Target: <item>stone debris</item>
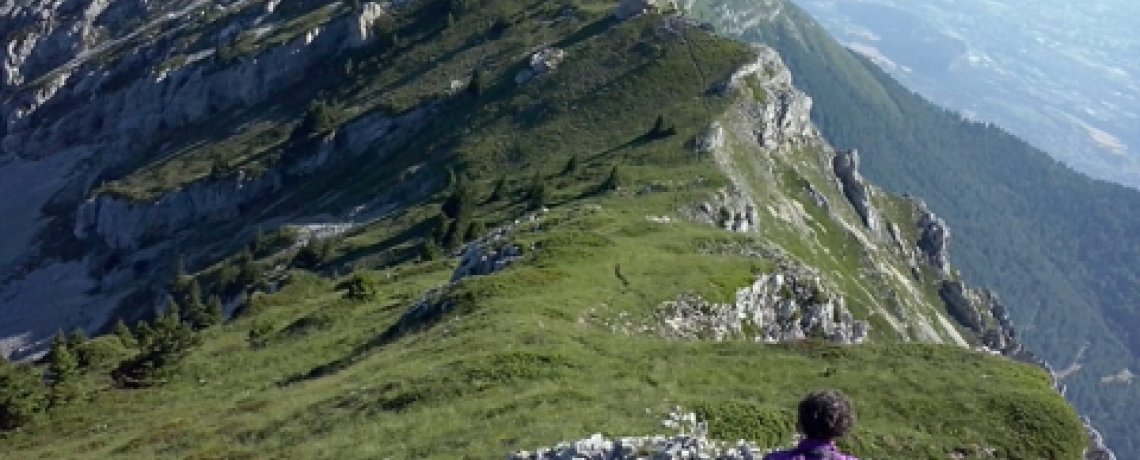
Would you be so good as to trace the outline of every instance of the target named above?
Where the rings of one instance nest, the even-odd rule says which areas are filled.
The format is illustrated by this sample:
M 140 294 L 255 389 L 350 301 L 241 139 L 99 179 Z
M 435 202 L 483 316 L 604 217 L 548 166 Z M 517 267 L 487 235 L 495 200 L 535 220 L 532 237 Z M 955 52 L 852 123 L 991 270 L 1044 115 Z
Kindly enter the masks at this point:
M 544 47 L 531 55 L 529 63 L 529 68 L 521 70 L 516 74 L 515 79 L 516 83 L 521 85 L 555 70 L 563 63 L 566 58 L 566 52 L 561 49 L 549 47 Z
M 663 427 L 677 430 L 678 434 L 632 437 L 608 438 L 598 432 L 584 439 L 559 443 L 555 446 L 529 451 L 517 452 L 507 456 L 507 460 L 664 460 L 697 459 L 720 460 L 759 460 L 769 451 L 757 447 L 743 440 L 732 443 L 708 439 L 707 424 L 698 420 L 696 414 L 683 412 L 678 406 L 670 415 L 668 419 L 662 422 Z

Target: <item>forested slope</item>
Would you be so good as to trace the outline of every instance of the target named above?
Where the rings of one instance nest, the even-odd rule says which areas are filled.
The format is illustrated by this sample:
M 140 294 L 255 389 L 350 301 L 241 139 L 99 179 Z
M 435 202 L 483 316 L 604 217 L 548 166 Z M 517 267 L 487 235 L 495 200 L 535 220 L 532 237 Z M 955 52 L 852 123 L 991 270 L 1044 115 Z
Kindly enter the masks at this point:
M 1136 369 L 1140 338 L 1133 330 L 1140 320 L 1136 305 L 1140 295 L 1140 239 L 1133 230 L 1140 227 L 1140 192 L 1080 175 L 996 126 L 970 122 L 959 115 L 936 107 L 894 81 L 872 63 L 843 48 L 805 13 L 789 2 L 697 1 L 692 8 L 695 15 L 713 21 L 723 33 L 774 46 L 783 55 L 801 85 L 819 104 L 812 115 L 828 139 L 840 148 L 858 148 L 865 154 L 867 175 L 891 191 L 917 195 L 945 214 L 953 235 L 952 252 L 965 277 L 992 287 L 1011 305 L 1013 315 L 1030 346 L 1062 371 L 1079 356 L 1080 369 L 1066 377 L 1070 399 L 1108 431 L 1109 440 L 1125 459 L 1140 455 L 1138 440 L 1131 438 L 1140 406 L 1140 396 L 1133 385 L 1110 379 L 1126 369 Z

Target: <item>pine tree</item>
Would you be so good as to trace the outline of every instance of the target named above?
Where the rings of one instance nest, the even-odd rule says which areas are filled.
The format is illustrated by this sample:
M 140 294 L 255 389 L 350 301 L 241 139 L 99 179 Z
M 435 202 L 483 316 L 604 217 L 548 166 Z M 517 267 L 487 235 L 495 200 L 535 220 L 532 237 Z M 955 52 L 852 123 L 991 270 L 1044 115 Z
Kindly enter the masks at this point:
M 468 226 L 464 238 L 464 242 L 470 242 L 475 240 L 482 236 L 486 233 L 485 224 L 480 220 L 475 220 Z
M 60 407 L 79 398 L 81 394 L 81 378 L 78 359 L 69 347 L 68 342 L 61 330 L 53 341 L 52 347 L 48 357 L 48 375 L 50 383 L 49 404 L 51 408 Z
M 666 129 L 665 125 L 665 121 L 663 115 L 658 115 L 652 128 L 649 133 L 651 136 L 656 137 L 662 135 Z
M 75 356 L 80 367 L 86 367 L 89 363 L 86 355 L 84 351 L 83 346 L 88 340 L 86 333 L 82 328 L 75 328 L 67 339 L 68 348 L 72 351 Z
M 88 339 L 85 331 L 81 328 L 75 328 L 69 335 L 67 339 L 67 344 L 70 349 L 74 350 L 85 343 Z
M 139 346 L 134 334 L 121 318 L 119 319 L 114 327 L 114 333 L 124 347 L 131 348 Z
M 533 211 L 541 209 L 546 206 L 549 199 L 549 193 L 545 183 L 539 182 L 533 186 L 529 194 L 528 209 Z
M 469 220 L 465 217 L 453 220 L 450 224 L 443 240 L 444 247 L 450 251 L 453 251 L 459 248 L 464 242 L 464 238 L 466 234 L 469 223 Z
M 618 166 L 614 165 L 607 179 L 599 186 L 600 191 L 613 191 L 618 189 L 621 184 L 621 175 Z
M 166 312 L 159 317 L 138 355 L 120 365 L 111 375 L 123 387 L 143 387 L 164 383 L 193 347 L 200 345 L 200 337 L 191 326 L 182 321 L 179 305 L 175 302 L 171 302 Z
M 344 298 L 357 302 L 367 302 L 376 300 L 379 294 L 377 287 L 368 277 L 360 273 L 356 273 L 348 280 L 343 284 L 346 291 Z
M 310 105 L 301 123 L 297 125 L 293 133 L 294 138 L 299 139 L 308 137 L 326 132 L 333 128 L 334 123 L 332 111 L 327 104 L 321 101 L 314 101 Z
M 149 346 L 154 337 L 154 330 L 150 323 L 141 320 L 136 326 L 135 331 L 135 336 L 138 347 L 145 349 Z
M 432 261 L 437 260 L 443 257 L 443 251 L 438 242 L 433 239 L 426 239 L 423 244 L 421 252 L 421 255 L 424 261 Z
M 446 217 L 453 219 L 459 219 L 463 218 L 471 213 L 473 208 L 471 187 L 467 181 L 459 178 L 459 182 L 453 187 L 448 197 L 444 202 L 441 209 Z
M 26 364 L 14 364 L 0 358 L 0 431 L 13 430 L 33 423 L 47 407 L 48 399 L 40 374 L 33 366 Z
M 205 327 L 210 327 L 222 324 L 225 320 L 224 306 L 221 300 L 218 296 L 211 296 L 210 300 L 207 303 L 206 314 L 204 318 L 203 325 Z
M 208 307 L 202 300 L 202 295 L 200 287 L 196 279 L 191 283 L 184 302 L 185 310 L 182 317 L 195 329 L 203 329 L 215 324 L 208 311 Z
M 502 177 L 494 183 L 491 193 L 487 199 L 487 202 L 494 202 L 500 200 L 505 197 L 506 191 L 506 177 Z
M 472 74 L 471 78 L 467 87 L 467 91 L 474 96 L 479 96 L 483 93 L 485 84 L 483 71 L 480 69 L 475 69 Z
M 562 175 L 570 175 L 574 173 L 578 170 L 579 166 L 578 157 L 574 154 L 568 161 L 562 171 Z

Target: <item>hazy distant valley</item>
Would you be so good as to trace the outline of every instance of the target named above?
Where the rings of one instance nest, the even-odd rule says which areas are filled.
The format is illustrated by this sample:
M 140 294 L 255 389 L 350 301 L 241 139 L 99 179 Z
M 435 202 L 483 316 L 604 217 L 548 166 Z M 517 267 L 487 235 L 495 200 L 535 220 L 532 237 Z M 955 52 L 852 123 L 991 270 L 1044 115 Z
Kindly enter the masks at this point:
M 1085 2 L 1006 0 L 977 0 L 909 2 L 894 0 L 856 1 L 796 0 L 847 46 L 875 60 L 910 88 L 940 104 L 982 120 L 995 122 L 1084 173 L 1136 187 L 1140 185 L 1140 125 L 1136 107 L 1140 97 L 1140 36 L 1134 30 L 1131 20 L 1140 16 L 1140 3 L 1126 0 L 1100 0 Z

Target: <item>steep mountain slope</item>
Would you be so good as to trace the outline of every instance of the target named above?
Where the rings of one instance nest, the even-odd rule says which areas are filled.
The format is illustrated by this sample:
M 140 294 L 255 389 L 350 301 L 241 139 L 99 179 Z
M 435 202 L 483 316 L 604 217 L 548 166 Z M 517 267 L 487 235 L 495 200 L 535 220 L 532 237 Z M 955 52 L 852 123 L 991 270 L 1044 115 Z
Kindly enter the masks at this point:
M 955 259 L 969 280 L 994 287 L 1010 305 L 1012 318 L 1020 325 L 1031 348 L 1063 370 L 1069 396 L 1080 409 L 1097 421 L 1124 458 L 1140 455 L 1134 428 L 1140 398 L 1130 380 L 1140 348 L 1132 327 L 1140 322 L 1135 305 L 1140 286 L 1136 281 L 1140 247 L 1131 229 L 1140 224 L 1140 193 L 1081 176 L 994 126 L 972 123 L 928 103 L 901 87 L 875 66 L 844 49 L 797 7 L 784 1 L 750 2 L 712 0 L 688 2 L 693 14 L 716 23 L 721 32 L 775 47 L 787 61 L 804 89 L 821 103 L 813 115 L 826 137 L 840 147 L 864 149 L 867 176 L 893 191 L 921 196 L 954 228 Z
M 53 344 L 45 390 L 35 367 L 5 364 L 0 369 L 4 426 L 20 425 L 2 439 L 5 451 L 19 458 L 113 457 L 488 458 L 595 432 L 640 434 L 653 429 L 662 407 L 680 404 L 701 414 L 718 440 L 749 439 L 764 448 L 789 443 L 794 427 L 788 407 L 811 387 L 840 387 L 853 395 L 860 410 L 860 428 L 843 447 L 868 457 L 1078 458 L 1088 443 L 1082 424 L 1043 369 L 993 354 L 1031 361 L 992 293 L 967 288 L 946 259 L 946 225 L 921 202 L 892 196 L 864 182 L 855 152 L 831 150 L 810 121 L 811 99 L 791 86 L 791 75 L 774 52 L 718 38 L 685 18 L 655 13 L 616 21 L 613 1 L 432 1 L 410 2 L 282 5 L 247 2 L 201 12 L 202 23 L 162 28 L 166 17 L 197 14 L 193 4 L 175 13 L 151 12 L 157 37 L 133 42 L 134 33 L 90 46 L 109 68 L 78 63 L 57 69 L 53 91 L 26 82 L 10 88 L 4 172 L 55 177 L 40 200 L 23 201 L 18 229 L 47 213 L 23 244 L 4 288 L 5 333 L 18 357 L 33 354 L 55 327 L 110 328 L 116 319 L 144 321 L 115 335 Z M 89 77 L 118 80 L 113 86 L 81 86 Z M 48 292 L 83 304 L 55 304 Z

